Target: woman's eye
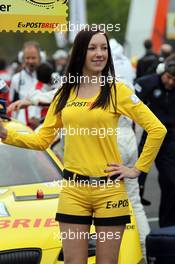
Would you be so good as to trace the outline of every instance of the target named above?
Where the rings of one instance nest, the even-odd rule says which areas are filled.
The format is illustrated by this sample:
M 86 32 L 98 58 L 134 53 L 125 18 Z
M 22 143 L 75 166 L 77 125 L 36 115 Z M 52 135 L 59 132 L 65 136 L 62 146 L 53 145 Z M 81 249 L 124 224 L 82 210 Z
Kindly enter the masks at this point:
M 88 50 L 95 50 L 97 48 L 95 47 L 88 47 Z M 99 49 L 103 50 L 107 50 L 109 48 L 107 47 L 102 47 Z

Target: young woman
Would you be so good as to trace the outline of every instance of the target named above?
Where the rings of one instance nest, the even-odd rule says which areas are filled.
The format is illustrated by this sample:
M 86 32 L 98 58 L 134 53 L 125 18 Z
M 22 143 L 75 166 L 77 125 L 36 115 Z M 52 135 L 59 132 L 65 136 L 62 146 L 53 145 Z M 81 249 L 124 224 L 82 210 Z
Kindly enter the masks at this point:
M 66 75 L 67 79 L 56 95 L 49 109 L 43 125 L 39 132 L 33 135 L 23 135 L 11 129 L 6 129 L 0 122 L 0 136 L 3 142 L 20 147 L 42 150 L 47 148 L 53 140 L 58 129 L 64 128 L 65 141 L 64 152 L 64 169 L 63 173 L 64 183 L 60 196 L 56 218 L 59 222 L 61 234 L 64 234 L 63 245 L 65 264 L 87 264 L 88 252 L 88 235 L 93 218 L 97 234 L 96 257 L 96 264 L 118 264 L 118 255 L 125 225 L 130 222 L 130 214 L 128 204 L 128 198 L 123 181 L 124 177 L 133 178 L 138 176 L 141 171 L 147 172 L 156 156 L 167 130 L 145 105 L 122 83 L 116 82 L 108 39 L 104 32 L 88 27 L 78 33 L 74 43 Z M 128 116 L 144 128 L 148 134 L 145 146 L 134 166 L 130 168 L 123 165 L 116 143 L 117 124 L 120 114 Z M 101 234 L 105 235 L 105 239 L 101 240 Z M 73 233 L 74 240 L 68 236 Z

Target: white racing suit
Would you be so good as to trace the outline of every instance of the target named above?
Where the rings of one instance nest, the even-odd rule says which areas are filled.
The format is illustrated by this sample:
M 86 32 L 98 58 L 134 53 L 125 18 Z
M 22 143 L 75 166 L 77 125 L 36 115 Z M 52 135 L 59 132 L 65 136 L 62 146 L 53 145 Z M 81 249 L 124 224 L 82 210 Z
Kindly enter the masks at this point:
M 135 134 L 132 128 L 132 122 L 129 118 L 122 116 L 121 116 L 119 120 L 119 127 L 117 135 L 117 141 L 120 152 L 123 162 L 125 166 L 130 167 L 134 166 L 138 156 L 137 147 L 137 143 Z M 134 211 L 139 232 L 143 256 L 146 260 L 146 255 L 145 240 L 147 235 L 150 231 L 150 229 L 145 212 L 140 200 L 139 189 L 138 179 L 137 178 L 133 179 L 125 178 L 124 180 L 128 195 Z

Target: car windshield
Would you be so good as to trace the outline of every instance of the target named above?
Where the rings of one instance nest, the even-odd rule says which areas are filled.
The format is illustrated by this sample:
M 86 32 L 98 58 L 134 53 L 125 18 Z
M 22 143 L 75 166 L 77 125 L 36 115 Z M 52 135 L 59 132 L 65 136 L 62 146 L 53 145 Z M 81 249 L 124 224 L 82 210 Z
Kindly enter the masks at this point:
M 7 145 L 0 144 L 0 187 L 4 186 L 21 185 L 34 183 L 49 182 L 56 181 L 61 179 L 61 170 L 51 158 L 46 151 L 40 151 L 25 149 Z

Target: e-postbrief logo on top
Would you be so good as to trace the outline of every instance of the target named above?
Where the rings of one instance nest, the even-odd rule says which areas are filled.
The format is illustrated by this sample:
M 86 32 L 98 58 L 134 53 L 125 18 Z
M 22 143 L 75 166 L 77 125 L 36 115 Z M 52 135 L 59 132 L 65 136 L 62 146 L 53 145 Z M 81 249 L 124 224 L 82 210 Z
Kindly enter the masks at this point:
M 60 31 L 58 25 L 65 24 L 67 23 L 67 18 L 68 0 L 14 0 L 16 1 L 8 0 L 0 0 L 0 11 L 1 19 L 0 28 L 0 32 L 3 31 L 9 32 L 10 31 L 17 32 L 15 31 L 26 32 L 46 32 L 52 33 L 50 32 Z
M 56 2 L 62 2 L 60 3 L 65 4 L 69 1 L 67 0 L 47 0 L 47 2 L 43 0 L 24 0 L 27 2 L 36 6 L 42 7 L 46 7 L 47 9 L 52 8 L 54 8 L 54 4 L 56 4 Z

